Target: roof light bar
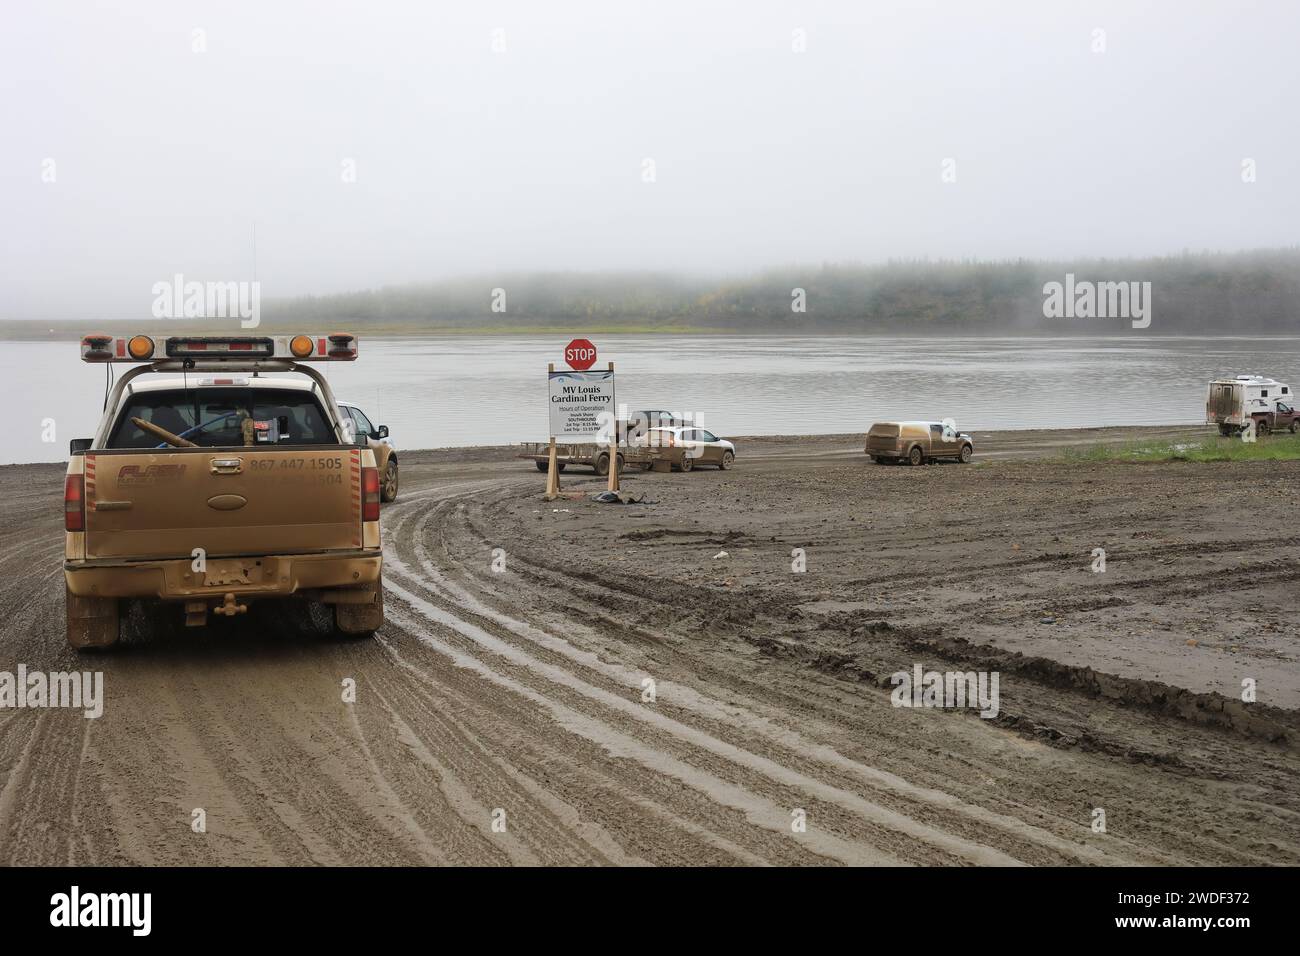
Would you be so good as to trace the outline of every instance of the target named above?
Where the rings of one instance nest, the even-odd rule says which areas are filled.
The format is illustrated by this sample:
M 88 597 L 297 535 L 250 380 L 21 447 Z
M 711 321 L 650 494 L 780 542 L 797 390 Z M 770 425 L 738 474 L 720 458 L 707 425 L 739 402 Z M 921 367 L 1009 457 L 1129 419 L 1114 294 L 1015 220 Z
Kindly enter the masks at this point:
M 93 333 L 83 337 L 80 344 L 83 361 L 94 363 L 187 360 L 246 362 L 270 359 L 297 361 L 352 361 L 358 357 L 358 338 L 350 333 L 322 333 L 285 336 L 173 336 L 162 339 L 145 335 L 124 337 Z

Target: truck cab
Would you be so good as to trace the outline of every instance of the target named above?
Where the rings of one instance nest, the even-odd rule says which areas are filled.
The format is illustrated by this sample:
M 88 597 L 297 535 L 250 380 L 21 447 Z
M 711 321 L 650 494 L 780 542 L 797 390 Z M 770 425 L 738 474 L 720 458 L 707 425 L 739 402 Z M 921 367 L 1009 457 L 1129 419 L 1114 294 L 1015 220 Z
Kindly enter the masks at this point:
M 118 640 L 125 603 L 138 600 L 175 615 L 190 626 L 206 625 L 210 614 L 233 616 L 246 612 L 250 602 L 271 599 L 315 602 L 332 608 L 334 630 L 346 634 L 372 634 L 383 622 L 379 513 L 380 483 L 373 451 L 345 428 L 328 382 L 308 363 L 356 359 L 356 337 L 336 334 L 275 337 L 190 336 L 173 338 L 88 336 L 82 340 L 82 359 L 90 363 L 134 363 L 111 390 L 95 437 L 73 441 L 65 483 L 65 571 L 68 643 L 76 649 L 111 646 Z

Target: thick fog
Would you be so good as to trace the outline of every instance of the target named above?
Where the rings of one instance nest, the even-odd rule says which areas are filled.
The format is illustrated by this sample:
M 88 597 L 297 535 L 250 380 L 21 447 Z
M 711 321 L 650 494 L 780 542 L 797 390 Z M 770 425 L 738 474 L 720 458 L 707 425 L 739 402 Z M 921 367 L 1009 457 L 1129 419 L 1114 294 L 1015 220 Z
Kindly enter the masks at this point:
M 964 2 L 653 3 L 149 2 L 8 4 L 0 37 L 0 193 L 5 241 L 0 266 L 0 318 L 147 317 L 154 283 L 175 275 L 220 282 L 255 278 L 267 299 L 495 271 L 638 269 L 745 272 L 771 265 L 899 258 L 1120 256 L 1294 245 L 1300 216 L 1297 39 L 1300 6 L 1283 2 Z

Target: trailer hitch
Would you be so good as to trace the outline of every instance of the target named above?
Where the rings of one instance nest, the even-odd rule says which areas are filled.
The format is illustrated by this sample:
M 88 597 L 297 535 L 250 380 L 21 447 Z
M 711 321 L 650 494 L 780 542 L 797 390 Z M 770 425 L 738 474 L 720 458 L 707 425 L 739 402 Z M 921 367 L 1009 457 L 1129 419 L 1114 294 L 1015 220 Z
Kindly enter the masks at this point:
M 233 592 L 227 592 L 224 596 L 223 603 L 219 606 L 213 608 L 213 613 L 230 617 L 247 612 L 248 608 L 246 604 L 237 603 L 235 596 Z

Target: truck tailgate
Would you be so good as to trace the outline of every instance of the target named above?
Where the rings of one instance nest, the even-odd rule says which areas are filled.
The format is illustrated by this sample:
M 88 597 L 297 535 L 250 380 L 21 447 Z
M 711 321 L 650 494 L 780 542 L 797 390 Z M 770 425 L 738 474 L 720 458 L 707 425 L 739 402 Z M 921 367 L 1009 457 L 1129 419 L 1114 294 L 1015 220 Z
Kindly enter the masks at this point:
M 286 554 L 361 548 L 361 450 L 347 447 L 287 447 L 220 449 L 205 448 L 87 452 L 85 462 L 86 558 L 190 558 L 197 547 L 209 555 Z

